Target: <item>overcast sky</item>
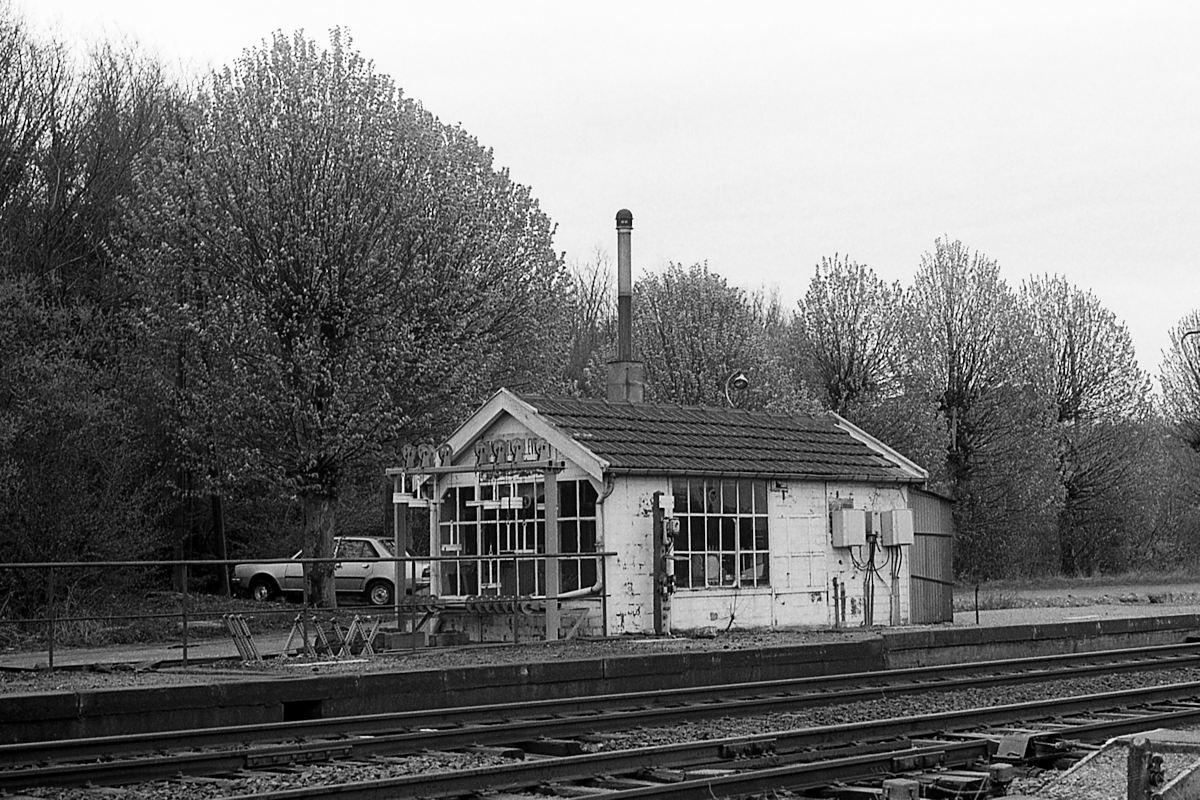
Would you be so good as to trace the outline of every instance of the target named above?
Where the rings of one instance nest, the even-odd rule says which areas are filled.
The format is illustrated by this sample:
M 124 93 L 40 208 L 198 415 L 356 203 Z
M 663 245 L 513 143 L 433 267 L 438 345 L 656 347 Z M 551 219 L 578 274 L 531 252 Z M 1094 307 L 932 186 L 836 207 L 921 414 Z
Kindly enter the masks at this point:
M 400 2 L 232 0 L 180 3 L 147 0 L 15 0 L 15 8 L 39 29 L 75 43 L 130 38 L 189 76 L 225 64 L 278 29 L 303 29 L 320 40 L 333 25 L 348 28 L 360 50 L 443 122 L 458 123 L 495 151 L 496 162 L 532 190 L 558 228 L 556 243 L 570 261 L 591 259 L 598 247 L 615 256 L 614 214 L 622 206 L 634 212 L 634 273 L 702 261 L 741 287 L 777 289 L 789 306 L 802 295 L 820 257 L 841 252 L 906 285 L 937 236 L 947 236 L 995 258 L 1013 286 L 1032 274 L 1057 273 L 1092 291 L 1131 329 L 1143 368 L 1156 374 L 1168 329 L 1200 302 L 1200 4 L 1188 2 L 757 2 Z

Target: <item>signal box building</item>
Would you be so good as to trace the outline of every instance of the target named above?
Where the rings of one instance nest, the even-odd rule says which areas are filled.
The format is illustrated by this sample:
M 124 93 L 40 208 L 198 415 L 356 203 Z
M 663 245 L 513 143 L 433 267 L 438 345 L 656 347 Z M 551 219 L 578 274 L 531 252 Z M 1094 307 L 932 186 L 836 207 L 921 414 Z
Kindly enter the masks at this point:
M 502 389 L 480 408 L 439 448 L 410 449 L 405 466 L 394 470 L 397 509 L 421 505 L 430 514 L 431 597 L 415 602 L 440 620 L 441 630 L 461 629 L 470 639 L 503 640 L 515 637 L 653 633 L 706 629 L 903 624 L 948 619 L 949 552 L 943 500 L 920 490 L 928 473 L 889 447 L 838 416 L 789 416 L 733 409 L 523 396 Z M 941 519 L 934 530 L 921 530 L 927 518 Z
M 415 506 L 429 510 L 431 597 L 403 601 L 433 624 L 482 640 L 513 639 L 542 630 L 547 638 L 585 634 L 661 633 L 708 628 L 901 624 L 951 620 L 950 510 L 946 500 L 921 490 L 928 473 L 891 448 L 833 413 L 813 418 L 720 408 L 644 404 L 644 368 L 632 353 L 631 213 L 622 209 L 616 216 L 618 239 L 618 353 L 608 366 L 607 401 L 520 396 L 501 388 L 440 447 L 407 448 L 404 465 L 388 471 L 393 479 L 398 553 L 406 546 L 408 509 Z

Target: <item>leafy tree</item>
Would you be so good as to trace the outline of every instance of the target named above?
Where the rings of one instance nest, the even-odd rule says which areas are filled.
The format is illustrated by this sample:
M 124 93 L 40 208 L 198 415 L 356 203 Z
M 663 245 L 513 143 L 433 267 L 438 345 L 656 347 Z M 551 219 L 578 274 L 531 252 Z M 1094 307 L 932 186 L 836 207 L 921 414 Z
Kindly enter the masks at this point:
M 1171 344 L 1160 365 L 1160 378 L 1163 394 L 1162 411 L 1165 434 L 1162 438 L 1162 461 L 1156 484 L 1160 499 L 1156 529 L 1156 563 L 1169 559 L 1195 564 L 1200 558 L 1200 430 L 1200 332 L 1200 310 L 1185 315 L 1171 330 Z
M 69 61 L 60 45 L 31 39 L 5 3 L 0 5 L 0 531 L 0 555 L 6 562 L 138 558 L 152 552 L 158 540 L 162 494 L 152 433 L 144 426 L 143 400 L 135 369 L 137 342 L 131 289 L 116 268 L 114 235 L 129 194 L 133 162 L 153 136 L 166 86 L 154 66 L 133 53 L 102 47 L 81 67 Z M 60 602 L 87 602 L 114 585 L 59 572 Z M 26 574 L 5 598 L 8 611 L 35 612 L 42 588 Z M 122 576 L 120 580 L 137 581 L 145 576 Z
M 793 318 L 787 340 L 795 366 L 797 391 L 807 395 L 808 386 L 816 386 L 821 404 L 854 422 L 923 465 L 935 464 L 944 454 L 944 439 L 928 392 L 914 377 L 903 334 L 906 323 L 901 286 L 885 283 L 868 267 L 843 256 L 823 257 Z
M 759 293 L 749 295 L 700 263 L 687 268 L 673 263 L 662 275 L 645 275 L 634 285 L 634 355 L 645 362 L 648 401 L 681 403 L 687 405 L 726 405 L 726 381 L 737 372 L 744 372 L 751 381 L 744 397 L 739 397 L 739 406 L 788 410 L 798 405 L 797 396 L 788 379 L 786 365 L 780 362 L 770 334 L 784 328 L 784 314 L 778 302 Z
M 896 374 L 903 320 L 900 313 L 902 293 L 899 285 L 889 285 L 879 279 L 871 269 L 844 256 L 823 259 L 816 269 L 805 296 L 799 305 L 794 324 L 798 348 L 822 392 L 822 402 L 835 412 L 844 413 L 854 404 L 888 393 Z
M 560 289 L 563 270 L 550 245 L 551 226 L 527 190 L 493 167 L 490 152 L 459 128 L 446 126 L 398 91 L 335 30 L 326 50 L 301 35 L 279 35 L 215 75 L 142 171 L 142 188 L 149 201 L 132 224 L 139 233 L 138 263 L 157 293 L 159 313 L 150 323 L 184 366 L 185 382 L 163 370 L 165 380 L 177 384 L 182 434 L 195 474 L 216 487 L 275 486 L 296 499 L 302 510 L 305 554 L 317 558 L 330 557 L 340 492 L 355 471 L 379 470 L 380 460 L 402 442 L 444 429 L 500 381 L 544 380 L 549 371 L 528 343 L 545 341 L 550 325 L 542 311 Z M 331 564 L 309 571 L 311 596 L 332 605 Z
M 1142 563 L 1158 568 L 1187 567 L 1193 568 L 1200 563 L 1200 454 L 1177 436 L 1168 425 L 1147 426 L 1147 434 L 1153 436 L 1157 447 L 1151 449 L 1152 462 L 1143 479 L 1155 489 L 1147 494 L 1153 504 L 1151 517 L 1154 523 L 1142 541 Z
M 605 393 L 605 364 L 607 359 L 616 349 L 616 319 L 612 271 L 607 255 L 598 250 L 593 259 L 586 263 L 576 263 L 571 270 L 568 294 L 563 298 L 566 311 L 563 315 L 564 325 L 559 335 L 566 344 L 566 356 L 563 368 L 561 391 L 574 396 L 603 397 Z
M 1058 552 L 1061 570 L 1066 574 L 1091 573 L 1098 570 L 1117 571 L 1128 567 L 1135 531 L 1149 529 L 1151 521 L 1137 514 L 1148 506 L 1134 501 L 1135 493 L 1149 488 L 1140 480 L 1139 469 L 1156 437 L 1144 435 L 1150 382 L 1138 365 L 1129 330 L 1091 293 L 1073 287 L 1058 276 L 1033 279 L 1023 287 L 1022 298 L 1033 333 L 1032 346 L 1040 349 L 1046 367 L 1059 456 L 1060 480 L 1064 490 L 1064 502 L 1058 525 Z
M 1192 311 L 1171 329 L 1171 348 L 1165 353 L 1160 369 L 1160 375 L 1167 421 L 1178 438 L 1196 452 L 1200 453 L 1200 311 Z
M 1136 418 L 1145 412 L 1150 382 L 1138 365 L 1132 339 L 1126 327 L 1091 292 L 1071 286 L 1061 275 L 1031 279 L 1023 288 L 1022 299 L 1028 311 L 1037 343 L 1043 347 L 1050 366 L 1051 389 L 1057 420 L 1064 423 Z
M 1051 539 L 1058 498 L 1053 442 L 1047 433 L 1049 423 L 1045 383 L 1037 368 L 1037 358 L 1023 346 L 1030 339 L 1014 294 L 1000 276 L 997 262 L 957 241 L 936 240 L 934 250 L 925 254 L 908 296 L 907 352 L 919 377 L 943 418 L 948 444 L 943 475 L 956 499 L 958 573 L 978 577 L 1007 575 L 1041 562 L 1043 543 Z

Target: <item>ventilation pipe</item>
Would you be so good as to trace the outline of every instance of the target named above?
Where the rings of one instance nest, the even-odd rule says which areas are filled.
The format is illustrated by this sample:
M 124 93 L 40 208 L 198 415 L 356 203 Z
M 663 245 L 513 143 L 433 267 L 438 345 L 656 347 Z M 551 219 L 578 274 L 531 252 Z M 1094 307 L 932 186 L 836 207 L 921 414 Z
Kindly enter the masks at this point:
M 607 396 L 610 401 L 619 402 L 624 401 L 638 403 L 644 400 L 644 364 L 633 359 L 632 334 L 631 234 L 633 225 L 632 213 L 625 208 L 616 213 L 618 280 L 618 351 L 616 360 L 608 362 Z

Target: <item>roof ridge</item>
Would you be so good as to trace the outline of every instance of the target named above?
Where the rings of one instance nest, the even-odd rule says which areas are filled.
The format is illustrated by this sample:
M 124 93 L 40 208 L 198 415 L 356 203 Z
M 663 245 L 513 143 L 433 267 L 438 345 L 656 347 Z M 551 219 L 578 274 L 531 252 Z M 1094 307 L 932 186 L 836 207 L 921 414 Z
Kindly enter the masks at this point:
M 820 421 L 825 416 L 803 411 L 788 412 L 765 409 L 746 409 L 733 407 L 687 404 L 676 402 L 636 402 L 628 400 L 613 401 L 607 398 L 589 398 L 540 394 L 518 394 L 521 399 L 534 405 L 537 401 L 569 403 L 591 404 L 615 408 L 669 408 L 688 411 L 713 412 L 724 414 L 765 416 L 775 418 L 801 418 Z

